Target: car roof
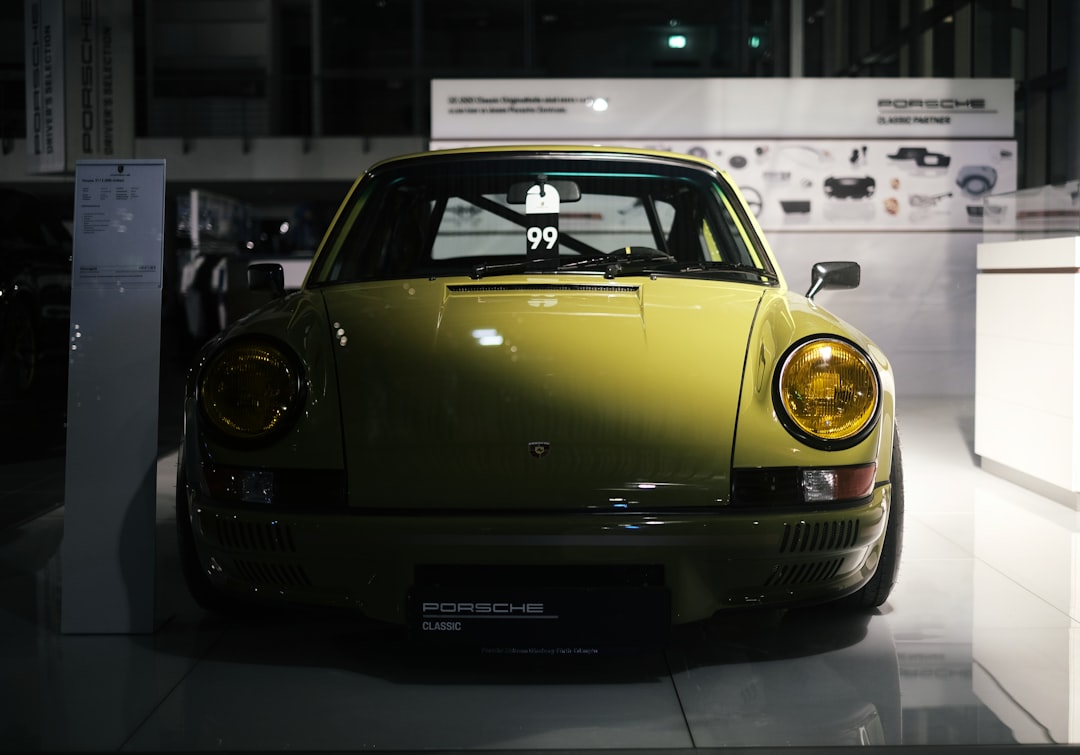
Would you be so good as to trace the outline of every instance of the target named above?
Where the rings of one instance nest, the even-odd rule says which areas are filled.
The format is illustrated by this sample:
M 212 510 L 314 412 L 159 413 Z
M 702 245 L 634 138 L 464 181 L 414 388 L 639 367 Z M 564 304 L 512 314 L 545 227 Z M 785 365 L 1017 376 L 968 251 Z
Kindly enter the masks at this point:
M 411 162 L 438 160 L 442 158 L 466 159 L 470 156 L 490 158 L 502 155 L 549 157 L 588 155 L 619 157 L 681 163 L 707 169 L 720 174 L 730 181 L 725 171 L 706 159 L 688 154 L 652 149 L 605 145 L 563 144 L 521 144 L 517 145 L 494 145 L 439 149 L 400 155 L 381 160 L 369 167 L 368 172 L 373 172 L 388 166 Z

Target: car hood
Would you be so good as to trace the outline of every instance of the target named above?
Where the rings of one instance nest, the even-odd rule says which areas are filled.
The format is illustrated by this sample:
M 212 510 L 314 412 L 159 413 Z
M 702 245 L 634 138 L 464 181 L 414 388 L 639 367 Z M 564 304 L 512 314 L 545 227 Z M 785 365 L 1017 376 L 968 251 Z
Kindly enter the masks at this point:
M 336 341 L 335 350 L 351 505 L 370 509 L 521 510 L 645 510 L 715 506 L 729 497 L 729 469 L 749 335 L 764 288 L 745 284 L 677 279 L 525 276 L 482 280 L 422 280 L 356 284 L 324 289 L 323 296 Z

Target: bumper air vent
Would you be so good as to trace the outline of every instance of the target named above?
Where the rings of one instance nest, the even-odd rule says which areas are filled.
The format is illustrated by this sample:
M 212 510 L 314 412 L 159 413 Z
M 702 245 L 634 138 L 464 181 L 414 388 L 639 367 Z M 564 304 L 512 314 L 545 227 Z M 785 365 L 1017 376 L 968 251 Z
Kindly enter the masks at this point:
M 786 524 L 778 549 L 780 553 L 796 553 L 830 551 L 852 548 L 856 544 L 859 533 L 859 521 L 855 519 L 822 522 Z
M 778 565 L 765 583 L 765 587 L 799 585 L 831 580 L 837 575 L 843 563 L 843 559 L 838 558 L 829 560 L 786 565 Z
M 269 553 L 294 553 L 296 549 L 290 528 L 279 523 L 254 523 L 222 518 L 215 519 L 216 539 L 221 546 L 233 550 L 242 550 Z
M 289 588 L 299 588 L 308 587 L 312 584 L 302 567 L 294 564 L 270 563 L 236 559 L 233 560 L 234 574 L 246 582 L 267 586 Z

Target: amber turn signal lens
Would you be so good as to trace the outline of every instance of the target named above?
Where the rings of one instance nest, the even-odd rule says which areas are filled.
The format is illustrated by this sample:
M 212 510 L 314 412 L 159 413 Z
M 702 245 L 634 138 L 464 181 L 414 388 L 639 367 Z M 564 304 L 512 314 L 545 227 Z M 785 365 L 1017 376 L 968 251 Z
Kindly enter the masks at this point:
M 221 432 L 234 439 L 263 439 L 283 428 L 299 409 L 300 399 L 299 371 L 283 350 L 273 345 L 259 342 L 241 342 L 227 345 L 209 361 L 204 370 L 200 383 L 200 401 L 205 417 Z
M 848 342 L 834 339 L 817 339 L 801 344 L 788 355 L 781 366 L 778 387 L 780 408 L 797 430 L 813 438 L 831 442 L 853 439 L 869 426 L 876 416 L 879 397 L 879 387 L 877 375 L 867 356 Z

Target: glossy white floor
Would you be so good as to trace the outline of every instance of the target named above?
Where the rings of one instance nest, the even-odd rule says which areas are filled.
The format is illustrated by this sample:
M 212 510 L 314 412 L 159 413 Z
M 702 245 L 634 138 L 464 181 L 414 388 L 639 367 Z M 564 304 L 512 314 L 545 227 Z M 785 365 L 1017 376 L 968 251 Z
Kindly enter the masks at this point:
M 162 458 L 159 468 L 159 611 L 163 625 L 151 636 L 76 636 L 59 633 L 61 509 L 0 535 L 0 749 L 39 751 L 86 750 L 330 750 L 697 749 L 724 746 L 939 745 L 1058 744 L 1080 741 L 1080 673 L 1076 512 L 981 471 L 972 453 L 972 405 L 960 400 L 911 400 L 901 406 L 907 486 L 907 528 L 901 582 L 883 611 L 866 618 L 838 617 L 826 611 L 731 617 L 676 632 L 667 650 L 626 657 L 561 658 L 445 656 L 417 653 L 394 634 L 352 621 L 299 619 L 227 624 L 196 609 L 183 590 L 175 567 L 171 515 L 175 456 Z

